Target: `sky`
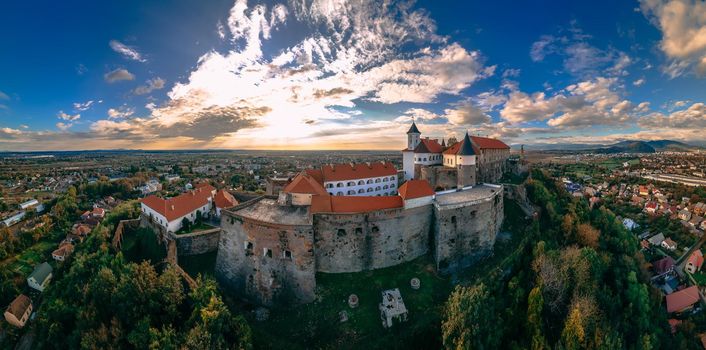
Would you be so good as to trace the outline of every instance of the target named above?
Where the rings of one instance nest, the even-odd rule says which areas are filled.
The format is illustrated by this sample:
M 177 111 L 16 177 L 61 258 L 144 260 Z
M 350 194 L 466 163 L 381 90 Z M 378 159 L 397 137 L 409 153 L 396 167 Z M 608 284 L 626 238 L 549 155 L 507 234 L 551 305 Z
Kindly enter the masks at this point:
M 511 145 L 607 144 L 624 140 L 674 139 L 699 144 L 706 143 L 706 19 L 706 2 L 698 0 L 582 1 L 366 1 L 322 0 L 148 1 L 93 2 L 69 1 L 9 2 L 0 13 L 0 90 L 0 151 L 120 149 L 403 149 L 411 120 L 415 120 L 424 138 L 462 137 L 464 133 L 499 138 Z

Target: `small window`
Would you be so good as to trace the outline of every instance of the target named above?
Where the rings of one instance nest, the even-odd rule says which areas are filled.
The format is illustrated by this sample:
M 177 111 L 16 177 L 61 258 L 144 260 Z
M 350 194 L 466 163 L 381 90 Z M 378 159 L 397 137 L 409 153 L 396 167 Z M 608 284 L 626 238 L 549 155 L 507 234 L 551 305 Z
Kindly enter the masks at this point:
M 363 189 L 359 189 L 358 191 L 358 195 L 359 194 L 365 193 L 365 190 Z
M 292 252 L 287 250 L 283 251 L 283 258 L 289 260 L 293 259 L 292 258 Z
M 244 246 L 246 251 L 252 251 L 253 247 L 253 243 L 248 241 L 246 241 L 245 243 L 244 241 Z
M 379 233 L 379 228 L 377 226 L 373 226 L 372 231 L 374 233 Z
M 452 224 L 456 224 L 456 216 L 452 216 L 451 218 L 451 222 Z
M 340 237 L 342 237 L 346 235 L 346 231 L 343 229 L 338 229 L 337 234 Z
M 362 234 L 362 229 L 361 227 L 357 227 L 355 230 L 355 233 L 358 234 Z
M 263 256 L 270 258 L 272 258 L 272 250 L 268 248 L 264 248 L 263 251 Z
M 360 180 L 359 182 L 358 180 L 358 185 L 363 185 L 366 183 L 362 180 Z

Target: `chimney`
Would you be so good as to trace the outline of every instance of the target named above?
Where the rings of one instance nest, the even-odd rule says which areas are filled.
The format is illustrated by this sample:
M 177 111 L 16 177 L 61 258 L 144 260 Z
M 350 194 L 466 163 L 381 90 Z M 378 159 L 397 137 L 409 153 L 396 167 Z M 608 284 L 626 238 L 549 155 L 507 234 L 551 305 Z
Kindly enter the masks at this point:
M 172 211 L 176 209 L 175 208 L 173 204 L 172 203 L 171 208 Z

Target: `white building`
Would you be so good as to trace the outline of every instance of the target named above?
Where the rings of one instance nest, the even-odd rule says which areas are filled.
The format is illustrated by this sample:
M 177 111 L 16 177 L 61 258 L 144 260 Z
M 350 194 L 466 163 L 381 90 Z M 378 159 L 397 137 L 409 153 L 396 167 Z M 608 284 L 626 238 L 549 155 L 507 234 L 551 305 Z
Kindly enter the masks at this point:
M 30 199 L 32 200 L 29 200 L 20 204 L 20 208 L 23 210 L 33 207 L 38 206 L 39 204 L 38 200 L 34 199 Z
M 162 227 L 168 232 L 176 232 L 182 228 L 182 222 L 184 218 L 193 223 L 200 212 L 203 217 L 209 216 L 216 190 L 211 185 L 205 184 L 199 184 L 196 189 L 168 199 L 163 199 L 153 195 L 144 198 L 141 202 L 141 210 L 144 215 L 150 218 L 152 222 Z
M 329 194 L 339 196 L 392 196 L 397 194 L 397 187 L 398 181 L 397 170 L 392 163 L 380 162 L 374 163 L 346 164 L 325 165 L 321 169 L 321 175 L 323 184 L 325 189 Z

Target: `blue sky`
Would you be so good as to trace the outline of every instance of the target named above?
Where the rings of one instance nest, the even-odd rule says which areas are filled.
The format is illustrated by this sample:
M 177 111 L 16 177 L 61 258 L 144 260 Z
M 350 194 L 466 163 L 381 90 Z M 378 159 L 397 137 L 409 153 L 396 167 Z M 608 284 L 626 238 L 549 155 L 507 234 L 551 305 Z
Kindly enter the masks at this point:
M 394 2 L 384 5 L 374 1 L 315 0 L 274 2 L 240 1 L 124 1 L 117 3 L 55 2 L 6 4 L 0 16 L 0 30 L 5 33 L 0 58 L 0 150 L 91 149 L 124 148 L 156 149 L 199 148 L 320 149 L 398 149 L 405 144 L 404 132 L 413 117 L 424 134 L 431 137 L 460 136 L 463 132 L 500 138 L 511 144 L 608 143 L 628 139 L 677 139 L 697 143 L 705 141 L 700 131 L 706 124 L 704 77 L 706 65 L 706 5 L 701 1 L 671 0 L 566 2 L 562 1 L 517 2 L 441 1 Z

